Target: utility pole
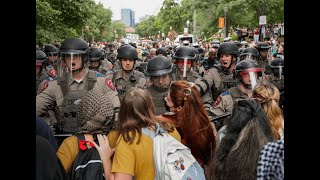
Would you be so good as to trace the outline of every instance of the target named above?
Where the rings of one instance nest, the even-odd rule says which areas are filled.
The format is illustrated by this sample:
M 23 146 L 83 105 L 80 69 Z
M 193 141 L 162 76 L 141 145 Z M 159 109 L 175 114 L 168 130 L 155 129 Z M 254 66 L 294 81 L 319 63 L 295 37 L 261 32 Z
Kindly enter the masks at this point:
M 194 8 L 193 15 L 193 32 L 192 33 L 196 40 L 197 40 L 196 31 L 196 11 Z

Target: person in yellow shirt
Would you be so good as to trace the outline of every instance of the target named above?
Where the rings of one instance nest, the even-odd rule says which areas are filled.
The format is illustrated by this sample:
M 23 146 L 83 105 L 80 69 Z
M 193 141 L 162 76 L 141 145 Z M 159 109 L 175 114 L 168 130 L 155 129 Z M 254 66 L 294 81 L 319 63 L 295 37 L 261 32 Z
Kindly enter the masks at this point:
M 155 131 L 157 123 L 173 137 L 181 143 L 181 138 L 177 130 L 171 124 L 161 121 L 154 113 L 154 106 L 151 98 L 143 89 L 135 88 L 127 92 L 122 99 L 119 114 L 119 124 L 118 128 L 119 136 L 115 149 L 109 146 L 109 138 L 105 135 L 98 135 L 99 144 L 100 146 L 93 142 L 99 153 L 103 164 L 106 179 L 111 180 L 117 179 L 126 180 L 132 180 L 133 178 L 137 180 L 147 180 L 154 179 L 155 175 L 153 157 L 153 142 L 151 138 L 142 133 L 142 128 L 148 128 L 151 130 Z M 111 166 L 111 158 L 113 154 L 113 160 Z

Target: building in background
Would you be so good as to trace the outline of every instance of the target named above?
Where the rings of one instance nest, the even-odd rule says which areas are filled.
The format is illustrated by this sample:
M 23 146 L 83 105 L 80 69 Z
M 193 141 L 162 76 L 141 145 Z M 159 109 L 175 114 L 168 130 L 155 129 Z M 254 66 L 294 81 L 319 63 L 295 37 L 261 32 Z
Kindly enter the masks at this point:
M 123 22 L 126 26 L 127 27 L 135 27 L 135 15 L 134 11 L 133 11 L 130 9 L 121 9 L 121 22 Z

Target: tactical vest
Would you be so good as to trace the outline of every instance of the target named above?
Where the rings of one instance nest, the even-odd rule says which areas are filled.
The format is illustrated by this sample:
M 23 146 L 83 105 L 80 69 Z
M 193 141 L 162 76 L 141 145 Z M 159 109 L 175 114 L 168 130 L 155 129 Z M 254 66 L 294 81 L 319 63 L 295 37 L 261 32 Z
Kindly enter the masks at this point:
M 235 101 L 240 99 L 244 99 L 249 98 L 248 95 L 239 90 L 239 89 L 238 87 L 234 87 L 230 89 L 229 90 L 230 94 L 232 98 L 234 104 L 235 106 Z
M 218 66 L 212 66 L 215 67 L 218 69 L 219 76 L 220 74 L 221 80 L 220 89 L 221 93 L 225 92 L 229 89 L 233 87 L 236 87 L 239 81 L 238 80 L 236 77 L 236 75 L 234 71 L 232 74 L 230 74 L 226 71 L 224 71 L 221 67 L 221 65 L 216 65 Z
M 152 86 L 147 89 L 147 90 L 152 98 L 153 104 L 154 102 L 155 114 L 157 115 L 161 115 L 167 112 L 166 107 L 166 103 L 164 99 L 164 98 L 167 94 L 169 89 L 165 90 L 167 91 L 158 92 L 155 86 Z
M 87 79 L 85 83 L 85 88 L 82 90 L 70 90 L 69 88 L 67 75 L 58 78 L 57 80 L 58 84 L 61 88 L 63 95 L 63 100 L 62 105 L 58 108 L 60 108 L 61 126 L 63 132 L 68 133 L 74 133 L 78 131 L 79 127 L 77 123 L 77 116 L 76 114 L 77 106 L 75 103 L 75 101 L 80 99 L 84 96 L 86 92 L 92 90 L 97 80 L 97 72 L 89 70 L 87 76 L 84 78 L 88 78 Z
M 114 73 L 112 77 L 112 81 L 114 84 L 117 90 L 119 99 L 121 101 L 122 98 L 127 91 L 132 87 L 134 87 L 139 83 L 140 79 L 143 75 L 144 74 L 138 71 L 134 71 L 133 75 L 135 79 L 135 81 L 131 81 L 129 77 L 129 79 L 130 80 L 126 81 L 122 78 L 123 77 L 117 78 L 119 74 L 120 73 L 123 71 L 119 70 Z

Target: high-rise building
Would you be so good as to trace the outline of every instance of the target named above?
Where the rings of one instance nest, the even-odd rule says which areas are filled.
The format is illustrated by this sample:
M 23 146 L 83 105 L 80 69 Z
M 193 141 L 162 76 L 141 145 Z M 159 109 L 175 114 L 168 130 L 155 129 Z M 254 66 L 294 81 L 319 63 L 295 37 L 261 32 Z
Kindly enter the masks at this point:
M 133 11 L 130 9 L 121 9 L 121 22 L 123 22 L 128 28 L 128 26 L 131 27 L 135 27 L 135 15 L 134 11 Z

